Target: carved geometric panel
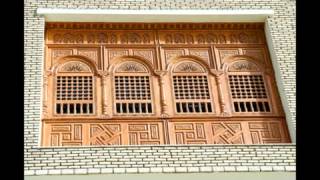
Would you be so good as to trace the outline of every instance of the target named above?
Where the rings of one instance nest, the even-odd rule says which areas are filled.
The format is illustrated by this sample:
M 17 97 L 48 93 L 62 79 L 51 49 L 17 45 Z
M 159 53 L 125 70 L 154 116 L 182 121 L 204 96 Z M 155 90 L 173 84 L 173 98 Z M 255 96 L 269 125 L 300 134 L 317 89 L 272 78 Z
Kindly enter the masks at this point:
M 289 142 L 288 139 L 283 131 L 284 130 L 280 121 L 274 121 L 272 122 L 249 122 L 250 136 L 251 134 L 253 144 L 258 144 L 277 143 L 284 143 Z
M 225 123 L 221 122 L 223 123 L 212 123 L 213 138 L 214 144 L 245 144 L 242 130 L 241 123 Z
M 254 58 L 255 59 L 263 63 L 265 63 L 264 50 L 262 49 L 244 48 L 243 50 L 243 54 Z
M 223 63 L 225 59 L 225 58 L 236 55 L 239 55 L 239 53 L 238 49 L 230 49 L 226 50 L 222 49 L 223 50 L 219 50 L 219 52 L 221 63 Z
M 168 126 L 164 126 L 163 123 L 156 119 L 143 121 L 139 120 L 102 120 L 105 122 L 91 122 L 87 120 L 79 120 L 73 123 L 67 121 L 51 123 L 52 120 L 45 120 L 43 126 L 43 146 L 67 146 L 92 145 L 97 146 L 120 145 L 143 145 L 174 144 L 255 144 L 278 143 L 289 143 L 290 141 L 288 137 L 287 130 L 283 127 L 284 119 L 270 119 L 258 120 L 236 119 L 217 120 L 213 119 L 207 120 L 196 119 L 191 121 L 178 120 L 172 119 L 168 121 Z M 164 141 L 165 137 L 169 137 L 168 141 Z
M 166 60 L 166 62 L 172 58 L 173 58 L 184 55 L 184 50 L 182 49 L 176 49 L 172 50 L 166 50 L 164 51 Z
M 146 123 L 142 124 L 128 124 L 128 128 L 129 142 L 130 145 L 135 145 L 154 144 L 162 144 L 163 142 L 162 138 L 160 138 L 164 135 L 159 133 L 163 132 L 161 130 L 162 128 L 159 123 Z
M 72 55 L 73 51 L 72 53 L 72 49 L 52 49 L 52 62 L 53 64 L 60 58 L 65 56 Z
M 121 130 L 122 132 L 121 124 L 91 124 L 90 127 L 90 145 L 120 145 L 122 144 L 121 139 Z
M 83 48 L 79 49 L 81 48 L 77 49 L 78 56 L 79 55 L 85 56 L 91 59 L 99 68 L 100 69 L 101 67 L 99 66 L 101 66 L 99 58 L 99 50 L 94 48 L 93 50 L 93 48 L 81 49 Z
M 154 51 L 152 50 L 146 50 L 138 49 L 134 49 L 133 51 L 133 55 L 142 57 L 143 58 L 147 60 L 152 64 L 153 64 L 154 58 Z
M 210 60 L 209 51 L 208 49 L 189 49 L 189 54 L 192 55 L 196 56 L 202 59 L 208 64 L 210 64 Z
M 50 146 L 78 146 L 82 145 L 82 124 L 61 124 L 57 125 L 52 125 L 49 131 L 51 132 L 49 138 L 50 136 Z
M 128 56 L 129 54 L 128 50 L 126 48 L 125 50 L 119 49 L 108 49 L 108 56 L 109 60 L 111 60 L 116 57 L 123 56 Z
M 205 123 L 196 123 L 192 122 L 188 123 L 186 122 L 182 123 L 178 122 L 180 123 L 172 123 L 169 131 L 171 131 L 170 134 L 170 142 L 172 142 L 174 144 L 208 144 L 208 142 L 205 129 Z

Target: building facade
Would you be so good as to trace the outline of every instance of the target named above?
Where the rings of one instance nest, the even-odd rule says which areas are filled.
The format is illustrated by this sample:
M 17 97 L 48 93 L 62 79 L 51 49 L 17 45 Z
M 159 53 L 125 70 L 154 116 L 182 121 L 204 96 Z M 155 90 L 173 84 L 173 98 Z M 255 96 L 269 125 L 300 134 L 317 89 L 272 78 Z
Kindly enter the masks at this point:
M 100 177 L 113 174 L 170 173 L 208 173 L 206 177 L 214 177 L 216 172 L 242 173 L 236 177 L 248 174 L 247 179 L 259 171 L 261 177 L 273 172 L 273 178 L 293 178 L 295 169 L 295 1 L 219 1 L 181 1 L 177 0 L 167 1 L 127 0 L 119 1 L 33 1 L 25 0 L 25 176 L 29 178 L 48 178 L 47 175 L 86 175 L 100 174 Z M 179 12 L 186 13 L 185 17 L 179 16 Z

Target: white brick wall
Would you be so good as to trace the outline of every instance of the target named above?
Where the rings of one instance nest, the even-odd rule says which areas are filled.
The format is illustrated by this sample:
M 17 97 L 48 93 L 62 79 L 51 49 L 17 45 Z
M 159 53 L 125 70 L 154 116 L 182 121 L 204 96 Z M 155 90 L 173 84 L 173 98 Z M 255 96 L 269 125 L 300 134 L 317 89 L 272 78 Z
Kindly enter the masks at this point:
M 283 92 L 286 98 L 282 99 L 289 110 L 291 121 L 295 125 L 295 110 L 296 106 L 295 97 L 296 90 L 295 85 L 296 78 L 295 73 L 295 1 L 287 0 L 173 0 L 124 0 L 120 1 L 108 0 L 30 0 L 25 0 L 24 24 L 25 30 L 25 57 L 24 61 L 25 77 L 24 101 L 25 125 L 25 175 L 62 174 L 84 174 L 107 173 L 140 173 L 161 172 L 165 173 L 176 172 L 209 172 L 232 171 L 295 171 L 295 145 L 236 145 L 176 146 L 164 146 L 100 147 L 90 148 L 86 147 L 78 148 L 39 148 L 41 101 L 41 82 L 44 48 L 44 19 L 35 14 L 37 8 L 76 8 L 119 9 L 273 9 L 275 14 L 268 19 L 272 43 L 276 57 L 275 62 L 279 68 L 278 84 L 282 84 Z

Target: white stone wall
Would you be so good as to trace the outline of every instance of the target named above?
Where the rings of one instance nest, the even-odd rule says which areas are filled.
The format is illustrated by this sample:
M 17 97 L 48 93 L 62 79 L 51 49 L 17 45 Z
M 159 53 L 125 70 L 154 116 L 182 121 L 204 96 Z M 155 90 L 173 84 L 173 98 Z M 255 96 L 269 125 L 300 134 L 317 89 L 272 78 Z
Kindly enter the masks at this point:
M 26 175 L 63 174 L 85 174 L 108 173 L 165 173 L 208 172 L 247 172 L 251 171 L 255 172 L 264 171 L 262 172 L 273 171 L 295 171 L 295 146 L 289 145 L 211 145 L 170 145 L 168 146 L 125 146 L 103 147 L 57 148 L 44 148 L 40 150 L 34 150 L 26 157 L 25 172 Z
M 100 9 L 273 9 L 275 14 L 267 20 L 270 33 L 270 41 L 273 47 L 271 51 L 281 97 L 287 113 L 288 121 L 293 123 L 289 127 L 295 127 L 295 109 L 296 105 L 295 98 L 296 89 L 295 62 L 295 0 L 160 0 L 41 0 L 25 0 L 25 19 L 24 23 L 25 39 L 25 57 L 24 61 L 25 77 L 24 101 L 25 123 L 24 141 L 25 145 L 25 175 L 40 174 L 71 174 L 94 173 L 132 173 L 155 172 L 185 172 L 230 171 L 295 171 L 295 145 L 240 145 L 234 146 L 230 145 L 182 146 L 157 146 L 153 147 L 145 146 L 124 147 L 66 148 L 39 148 L 41 119 L 40 120 L 42 79 L 44 56 L 44 18 L 36 15 L 36 8 L 67 8 Z

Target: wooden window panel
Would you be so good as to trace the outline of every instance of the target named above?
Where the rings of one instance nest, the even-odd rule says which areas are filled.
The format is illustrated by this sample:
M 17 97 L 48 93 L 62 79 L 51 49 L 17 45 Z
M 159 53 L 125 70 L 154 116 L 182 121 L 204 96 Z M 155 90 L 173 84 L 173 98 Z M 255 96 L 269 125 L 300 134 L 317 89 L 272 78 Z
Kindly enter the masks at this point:
M 209 113 L 213 112 L 211 99 L 210 94 L 210 90 L 208 84 L 207 75 L 195 74 L 193 75 L 173 75 L 173 85 L 174 91 L 176 112 L 179 114 L 187 113 L 188 114 Z
M 233 73 L 228 75 L 230 94 L 231 94 L 234 112 L 239 113 L 270 113 L 271 111 L 269 99 L 267 92 L 266 86 L 264 80 L 263 75 L 258 73 L 253 74 L 241 73 Z
M 94 114 L 94 107 L 93 109 L 94 103 L 94 79 L 92 75 L 85 75 L 80 73 L 78 74 L 70 75 L 58 74 L 56 77 L 56 88 L 55 111 L 55 115 L 90 115 Z
M 150 81 L 150 77 L 143 75 L 139 76 L 125 75 L 117 75 L 114 77 L 115 95 L 115 105 L 117 114 L 153 114 L 152 103 L 151 92 Z

